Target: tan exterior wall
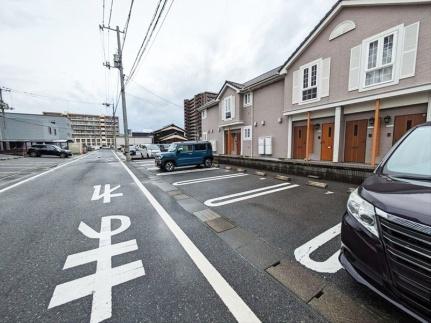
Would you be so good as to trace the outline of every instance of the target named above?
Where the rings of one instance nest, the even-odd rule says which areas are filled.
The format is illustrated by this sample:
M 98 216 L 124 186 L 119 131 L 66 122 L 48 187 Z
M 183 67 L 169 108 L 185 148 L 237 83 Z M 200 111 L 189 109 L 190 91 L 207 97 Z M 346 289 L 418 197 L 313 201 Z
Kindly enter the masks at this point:
M 253 156 L 258 158 L 258 138 L 265 136 L 272 136 L 272 155 L 267 157 L 275 157 L 279 158 L 287 156 L 287 124 L 286 119 L 283 115 L 284 79 L 253 91 L 253 121 L 257 122 L 257 126 L 252 125 L 253 139 Z M 266 125 L 261 125 L 263 120 Z M 281 118 L 281 123 L 279 122 L 278 118 Z
M 240 95 L 233 89 L 227 86 L 223 94 L 221 95 L 219 105 L 219 125 L 228 124 L 238 121 L 241 121 L 242 116 L 241 113 L 242 112 L 240 99 Z M 234 96 L 235 98 L 235 115 L 233 119 L 231 120 L 222 120 L 223 104 L 224 97 L 225 98 L 229 96 Z
M 208 108 L 207 111 L 207 118 L 202 120 L 202 131 L 207 133 L 207 137 L 208 141 L 216 141 L 216 149 L 215 153 L 220 155 L 223 151 L 223 142 L 222 131 L 219 132 L 218 123 L 219 125 L 219 112 L 218 105 Z
M 371 95 L 426 84 L 431 84 L 431 5 L 410 5 L 408 6 L 389 6 L 344 8 L 289 68 L 286 76 L 285 91 L 285 110 L 289 111 L 307 108 Z M 401 79 L 398 84 L 361 92 L 348 90 L 350 55 L 351 48 L 361 44 L 362 40 L 401 24 L 408 25 L 420 21 L 418 47 L 415 76 L 409 78 Z M 330 78 L 330 85 L 329 97 L 322 98 L 319 102 L 307 104 L 292 104 L 292 73 L 304 65 L 317 59 L 331 57 Z M 356 25 L 355 29 L 330 41 L 328 36 L 337 25 L 346 20 L 352 20 Z

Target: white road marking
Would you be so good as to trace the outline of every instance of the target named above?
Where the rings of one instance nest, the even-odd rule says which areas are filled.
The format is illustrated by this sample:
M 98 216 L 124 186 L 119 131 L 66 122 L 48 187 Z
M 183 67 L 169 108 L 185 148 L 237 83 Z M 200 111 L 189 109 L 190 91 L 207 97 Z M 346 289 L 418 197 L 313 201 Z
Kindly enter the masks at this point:
M 176 223 L 163 207 L 133 173 L 115 154 L 115 155 L 125 169 L 154 208 L 181 245 L 190 257 L 197 267 L 207 280 L 238 322 L 260 322 L 259 318 L 254 313 L 216 269 L 195 245 Z
M 101 185 L 95 185 L 94 187 L 94 191 L 91 199 L 92 201 L 101 199 L 103 196 L 103 203 L 110 203 L 111 201 L 111 197 L 118 197 L 123 196 L 123 193 L 115 193 L 113 194 L 111 193 L 121 187 L 118 185 L 112 188 L 111 190 L 110 185 L 111 184 L 105 184 L 104 187 L 104 191 L 101 195 Z
M 334 192 L 330 191 L 328 191 L 323 194 L 327 195 L 334 194 Z
M 205 205 L 212 207 L 220 206 L 237 202 L 261 196 L 270 194 L 289 189 L 294 188 L 300 186 L 296 184 L 284 183 L 275 185 L 268 186 L 261 188 L 247 191 L 228 195 L 210 199 L 204 202 Z
M 158 173 L 157 176 L 163 176 L 174 175 L 188 173 L 198 172 L 209 171 L 216 170 L 220 169 L 215 167 L 213 168 L 195 169 L 187 170 L 183 170 L 171 172 L 163 173 Z
M 246 176 L 249 174 L 240 173 L 236 173 L 238 174 L 223 175 L 219 176 L 207 177 L 195 179 L 188 180 L 176 182 L 171 185 L 177 186 L 181 186 L 199 183 L 204 182 L 220 180 L 233 178 Z
M 310 257 L 310 254 L 335 237 L 340 234 L 341 230 L 341 222 L 333 227 L 325 231 L 306 243 L 294 250 L 295 259 L 303 265 L 308 268 L 315 271 L 322 273 L 334 273 L 343 268 L 338 259 L 339 254 L 341 250 L 339 250 L 326 260 L 322 262 L 312 260 Z
M 135 239 L 112 245 L 111 244 L 111 237 L 128 229 L 130 225 L 130 218 L 122 215 L 102 216 L 100 233 L 94 230 L 82 221 L 78 229 L 83 234 L 89 238 L 94 239 L 99 239 L 99 248 L 86 251 L 68 256 L 63 269 L 67 269 L 91 262 L 96 261 L 97 265 L 95 274 L 90 275 L 67 282 L 56 286 L 49 304 L 48 309 L 58 306 L 89 295 L 93 295 L 91 315 L 90 322 L 100 322 L 109 318 L 112 316 L 112 287 L 145 275 L 145 271 L 141 260 L 135 261 L 119 266 L 112 268 L 111 256 L 127 253 L 138 249 Z M 120 220 L 120 226 L 116 229 L 112 231 L 111 224 L 112 220 Z
M 158 167 L 144 167 L 148 170 L 160 170 L 160 168 Z
M 88 154 L 89 155 L 84 155 L 76 158 L 68 162 L 60 164 L 55 167 L 41 173 L 35 175 L 31 177 L 25 179 L 12 185 L 2 189 L 0 189 L 0 193 L 2 193 L 18 186 L 25 183 L 33 180 L 37 178 L 52 172 L 61 168 L 77 161 L 90 155 Z

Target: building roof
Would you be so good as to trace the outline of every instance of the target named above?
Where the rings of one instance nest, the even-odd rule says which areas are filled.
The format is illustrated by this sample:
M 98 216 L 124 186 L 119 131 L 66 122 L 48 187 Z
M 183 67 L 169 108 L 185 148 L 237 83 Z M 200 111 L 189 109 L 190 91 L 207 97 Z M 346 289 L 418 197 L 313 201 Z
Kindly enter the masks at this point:
M 332 20 L 342 8 L 346 7 L 361 6 L 393 5 L 403 5 L 422 4 L 431 3 L 431 0 L 337 0 L 331 8 L 313 29 L 299 45 L 293 52 L 279 69 L 278 72 L 281 73 L 286 73 L 288 66 L 294 62 L 295 60 Z
M 279 74 L 279 72 L 278 72 L 281 66 L 276 67 L 250 80 L 244 83 L 243 86 L 244 88 L 249 87 L 256 84 L 268 79 L 269 78 L 280 75 Z
M 157 130 L 153 131 L 153 134 L 167 130 L 170 128 L 174 128 L 181 131 L 185 132 L 185 130 L 183 128 L 179 127 L 174 124 L 170 124 L 168 125 L 163 127 Z
M 202 110 L 210 108 L 214 106 L 218 105 L 219 101 L 220 100 L 215 99 L 208 101 L 208 102 L 201 106 L 197 108 L 198 111 L 202 111 Z
M 169 134 L 169 135 L 162 137 L 157 140 L 162 141 L 164 141 L 174 139 L 178 139 L 184 141 L 188 140 L 187 139 L 186 137 L 176 134 Z

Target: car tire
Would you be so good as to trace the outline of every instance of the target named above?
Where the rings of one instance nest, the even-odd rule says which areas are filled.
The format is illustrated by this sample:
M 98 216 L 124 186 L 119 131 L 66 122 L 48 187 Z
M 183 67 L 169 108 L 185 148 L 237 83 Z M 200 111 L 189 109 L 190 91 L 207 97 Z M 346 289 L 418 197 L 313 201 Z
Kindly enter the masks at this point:
M 37 153 L 33 151 L 32 152 L 31 151 L 29 155 L 31 156 L 29 157 L 37 157 Z
M 148 153 L 147 152 L 147 157 L 145 158 L 149 159 L 150 157 Z
M 141 159 L 144 159 L 144 157 L 142 153 L 141 154 Z
M 163 167 L 167 172 L 171 172 L 174 171 L 175 167 L 175 164 L 171 161 L 167 161 L 164 165 L 164 167 Z
M 204 166 L 207 168 L 211 168 L 212 166 L 212 159 L 208 158 L 207 157 L 204 161 Z
M 60 158 L 65 158 L 68 156 L 64 153 L 61 153 L 60 156 Z

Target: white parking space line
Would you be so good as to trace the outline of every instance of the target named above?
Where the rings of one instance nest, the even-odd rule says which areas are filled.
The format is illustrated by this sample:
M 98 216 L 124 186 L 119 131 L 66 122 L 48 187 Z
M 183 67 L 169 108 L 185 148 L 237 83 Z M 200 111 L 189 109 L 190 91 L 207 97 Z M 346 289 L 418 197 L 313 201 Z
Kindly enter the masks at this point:
M 220 168 L 206 168 L 204 169 L 200 169 L 184 170 L 176 171 L 172 172 L 162 173 L 157 174 L 157 176 L 166 176 L 182 174 L 187 173 L 201 172 L 208 171 L 217 170 Z
M 218 295 L 223 302 L 227 307 L 238 322 L 260 322 L 259 318 L 254 313 L 229 284 L 217 270 L 202 253 L 171 217 L 163 207 L 133 173 L 118 157 L 117 158 L 125 169 L 154 208 L 181 245 Z
M 181 186 L 188 185 L 205 182 L 221 180 L 246 176 L 249 174 L 240 173 L 236 173 L 236 174 L 223 175 L 219 176 L 207 177 L 195 179 L 188 180 L 176 182 L 171 185 L 177 186 Z
M 324 273 L 334 273 L 343 268 L 338 259 L 339 254 L 340 250 L 336 252 L 325 261 L 315 261 L 310 258 L 310 254 L 335 237 L 340 234 L 341 230 L 341 222 L 333 227 L 325 231 L 296 249 L 294 250 L 295 259 L 299 262 L 304 266 L 308 268 L 317 272 Z
M 146 167 L 145 169 L 152 171 L 153 170 L 160 170 L 160 168 L 158 167 Z
M 294 188 L 300 186 L 296 184 L 285 183 L 281 183 L 283 184 L 279 184 L 256 189 L 238 193 L 228 195 L 210 199 L 204 202 L 205 205 L 212 207 L 220 206 L 237 202 L 261 196 L 270 194 L 289 189 Z
M 42 176 L 46 174 L 50 173 L 63 167 L 70 164 L 75 162 L 90 155 L 91 154 L 87 154 L 76 158 L 68 162 L 64 163 L 61 164 L 55 167 L 41 173 L 35 175 L 31 177 L 25 179 L 7 187 L 2 189 L 0 189 L 0 193 L 2 193 L 18 186 L 25 183 Z

